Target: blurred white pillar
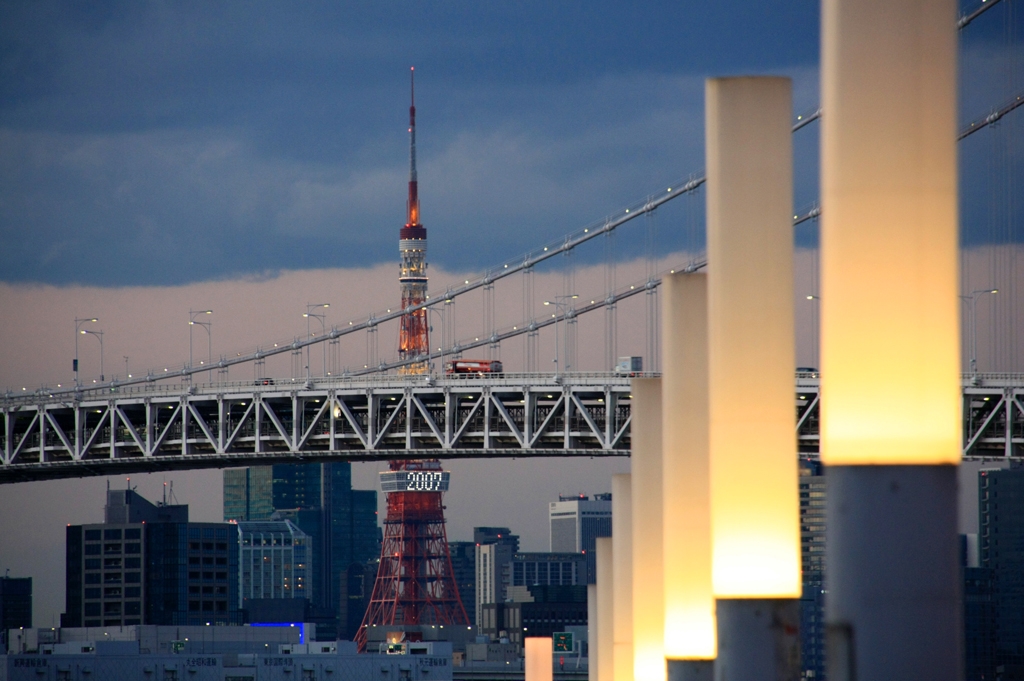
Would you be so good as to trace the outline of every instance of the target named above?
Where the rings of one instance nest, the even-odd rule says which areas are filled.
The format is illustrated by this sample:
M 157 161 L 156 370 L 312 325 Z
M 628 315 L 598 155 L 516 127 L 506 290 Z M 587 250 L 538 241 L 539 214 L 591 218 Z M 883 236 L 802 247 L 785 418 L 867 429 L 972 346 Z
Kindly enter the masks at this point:
M 780 623 L 771 616 L 794 610 L 801 591 L 797 450 L 793 427 L 793 387 L 795 362 L 793 281 L 791 84 L 788 78 L 768 77 L 710 78 L 706 88 L 706 133 L 708 254 L 709 430 L 713 584 L 717 602 L 719 644 L 714 676 L 719 679 L 774 680 L 799 675 L 798 633 L 787 619 Z
M 662 348 L 663 528 L 664 652 L 668 660 L 668 672 L 672 681 L 703 678 L 710 679 L 717 650 L 715 601 L 712 589 L 708 426 L 707 303 L 707 276 L 701 273 L 667 275 L 662 281 Z
M 963 672 L 956 513 L 956 467 L 960 459 L 960 416 L 956 134 L 957 4 L 952 0 L 824 0 L 822 11 L 822 316 L 822 374 L 821 447 L 828 477 L 827 522 L 828 566 L 826 612 L 829 678 L 888 679 L 917 678 L 941 681 L 961 678 Z M 898 374 L 900 395 L 880 387 Z
M 524 641 L 525 647 L 525 681 L 553 681 L 553 642 L 551 637 L 526 637 Z
M 596 542 L 596 583 L 597 613 L 596 640 L 592 641 L 591 654 L 592 661 L 596 662 L 598 672 L 597 677 L 598 681 L 615 681 L 613 660 L 614 656 L 614 624 L 613 543 L 611 537 L 597 537 Z
M 633 681 L 633 662 L 632 555 L 632 521 L 631 474 L 617 474 L 612 476 L 612 517 L 614 626 L 613 671 L 615 681 Z
M 631 421 L 632 569 L 633 678 L 644 681 L 663 681 L 667 678 L 664 645 L 663 503 L 662 428 L 662 378 L 641 378 L 631 380 Z
M 597 603 L 597 584 L 588 584 L 587 589 L 588 618 L 587 621 L 588 651 L 588 681 L 597 681 L 598 677 L 597 650 L 597 628 L 598 624 Z

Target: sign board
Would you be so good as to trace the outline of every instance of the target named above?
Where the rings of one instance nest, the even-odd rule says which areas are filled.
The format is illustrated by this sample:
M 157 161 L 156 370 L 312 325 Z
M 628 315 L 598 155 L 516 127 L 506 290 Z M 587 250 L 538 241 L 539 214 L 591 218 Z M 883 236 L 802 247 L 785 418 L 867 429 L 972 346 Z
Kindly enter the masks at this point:
M 574 634 L 571 632 L 557 632 L 553 634 L 553 650 L 556 652 L 574 652 Z

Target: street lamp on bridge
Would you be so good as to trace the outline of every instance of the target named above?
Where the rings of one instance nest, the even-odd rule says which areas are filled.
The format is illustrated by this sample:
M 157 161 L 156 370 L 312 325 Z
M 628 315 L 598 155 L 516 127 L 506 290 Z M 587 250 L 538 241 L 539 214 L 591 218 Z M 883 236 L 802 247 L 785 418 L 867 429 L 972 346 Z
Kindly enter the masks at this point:
M 192 330 L 195 325 L 201 325 L 208 334 L 208 363 L 212 365 L 212 322 L 206 321 L 197 321 L 197 315 L 212 315 L 212 309 L 194 311 L 190 309 L 189 312 L 190 317 L 189 326 L 189 368 L 191 372 L 193 361 L 193 341 Z M 192 374 L 189 372 L 189 383 L 192 384 Z
M 98 318 L 93 317 L 91 318 L 75 318 L 76 331 L 75 332 L 75 356 L 73 364 L 73 368 L 75 376 L 75 383 L 76 387 L 80 387 L 79 374 L 78 337 L 81 329 L 81 325 L 86 322 L 99 322 Z
M 976 305 L 977 300 L 981 295 L 998 293 L 998 289 L 989 289 L 975 290 L 969 295 L 961 295 L 960 298 L 968 303 L 970 316 L 971 332 L 971 347 L 970 372 L 974 375 L 977 371 L 977 335 L 976 312 Z
M 95 337 L 99 340 L 100 348 L 101 371 L 100 380 L 101 384 L 105 380 L 104 373 L 103 337 L 104 333 L 102 330 L 96 331 L 85 329 L 81 329 L 80 332 L 83 335 L 90 335 Z
M 321 324 L 323 334 L 326 335 L 326 327 L 325 322 L 326 316 L 326 312 L 322 313 L 313 312 L 313 310 L 322 308 L 325 309 L 330 307 L 329 303 L 315 304 L 306 304 L 307 310 L 303 315 L 307 320 L 307 343 L 311 337 L 311 333 L 309 320 L 311 317 L 319 320 Z M 309 380 L 310 376 L 310 348 L 308 344 L 306 347 L 306 379 Z M 323 354 L 323 371 L 325 377 L 326 375 L 326 345 L 322 344 Z
M 578 299 L 578 294 L 571 294 L 562 296 L 556 296 L 553 301 L 543 301 L 545 306 L 553 305 L 564 317 L 571 308 L 571 304 L 566 301 Z M 556 356 L 554 360 L 555 368 L 555 376 L 558 376 L 559 349 L 558 318 L 556 313 L 555 329 L 556 341 L 555 346 Z M 565 368 L 566 372 L 571 367 L 567 365 Z M 566 359 L 568 354 L 566 349 Z

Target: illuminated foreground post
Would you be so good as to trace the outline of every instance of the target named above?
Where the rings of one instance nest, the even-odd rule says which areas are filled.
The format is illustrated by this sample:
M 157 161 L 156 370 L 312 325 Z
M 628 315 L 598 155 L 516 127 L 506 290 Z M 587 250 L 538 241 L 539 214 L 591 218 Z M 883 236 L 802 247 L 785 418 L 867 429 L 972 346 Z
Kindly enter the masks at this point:
M 524 681 L 553 681 L 553 645 L 551 637 L 525 637 L 524 642 L 525 646 L 525 670 Z
M 633 681 L 633 657 L 632 554 L 632 521 L 631 474 L 617 474 L 612 476 L 612 496 L 613 594 L 614 630 L 613 667 L 614 681 Z
M 662 366 L 663 520 L 664 652 L 671 681 L 710 681 L 713 673 L 713 661 L 717 653 L 715 602 L 712 590 L 708 430 L 707 295 L 707 276 L 702 273 L 687 274 L 679 273 L 662 278 Z M 635 474 L 637 463 L 634 452 L 633 469 Z
M 825 0 L 823 4 L 822 90 L 823 94 L 822 175 L 822 372 L 821 447 L 828 474 L 826 612 L 829 678 L 953 680 L 963 676 L 956 524 L 956 469 L 960 456 L 959 328 L 957 302 L 956 49 L 953 0 Z M 879 387 L 899 375 L 900 396 Z
M 667 677 L 663 642 L 664 636 L 663 510 L 662 421 L 662 378 L 641 378 L 631 380 L 631 425 L 632 607 L 633 677 L 639 681 L 664 681 Z
M 596 641 L 590 645 L 596 644 L 597 677 L 598 681 L 614 681 L 613 655 L 614 643 L 613 548 L 612 537 L 597 537 L 596 542 L 596 566 L 597 614 Z
M 587 634 L 588 636 L 588 681 L 597 681 L 598 677 L 597 647 L 598 643 L 597 636 L 598 619 L 597 598 L 597 588 L 596 584 L 587 584 L 588 624 Z
M 770 680 L 799 678 L 798 622 L 801 587 L 797 452 L 793 424 L 794 339 L 793 286 L 791 86 L 787 78 L 747 77 L 708 80 L 706 91 L 706 123 L 708 264 L 709 424 L 713 588 L 717 599 L 718 651 L 714 674 L 717 679 Z

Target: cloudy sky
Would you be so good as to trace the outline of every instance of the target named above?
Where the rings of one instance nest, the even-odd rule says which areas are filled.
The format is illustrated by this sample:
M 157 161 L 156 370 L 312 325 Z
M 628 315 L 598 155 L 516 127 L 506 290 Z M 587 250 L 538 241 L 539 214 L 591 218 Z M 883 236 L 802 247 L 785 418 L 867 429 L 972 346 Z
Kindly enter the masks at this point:
M 819 14 L 817 1 L 545 2 L 93 2 L 0 0 L 0 390 L 69 381 L 75 316 L 100 316 L 108 375 L 181 362 L 188 357 L 187 309 L 215 308 L 211 353 L 219 355 L 305 334 L 304 304 L 331 301 L 329 325 L 397 303 L 397 232 L 404 220 L 408 157 L 409 66 L 416 65 L 421 214 L 430 235 L 432 290 L 597 220 L 703 168 L 703 86 L 709 75 L 782 74 L 793 78 L 795 115 L 818 105 Z M 960 145 L 964 242 L 972 251 L 967 289 L 1011 282 L 1024 295 L 1016 263 L 1024 237 L 1018 198 L 1024 194 L 1023 108 Z M 626 462 L 553 462 L 543 471 L 522 461 L 457 463 L 449 501 L 453 537 L 467 538 L 473 523 L 511 524 L 531 550 L 546 548 L 545 504 L 556 492 L 605 491 Z M 68 522 L 100 521 L 104 480 L 32 484 L 0 489 L 0 568 L 37 577 L 37 624 L 47 624 L 63 603 L 63 527 Z M 961 121 L 976 119 L 1024 90 L 1023 12 L 1005 1 L 961 33 Z M 1012 341 L 982 349 L 983 367 L 1019 363 L 1021 297 L 1006 296 L 977 306 L 983 340 L 1002 323 Z M 209 471 L 175 475 L 178 498 L 192 504 L 195 520 L 219 519 L 220 473 Z M 794 136 L 797 209 L 817 200 L 817 129 L 813 125 Z M 657 229 L 673 250 L 688 244 L 667 237 L 701 223 L 700 197 L 658 217 Z M 580 280 L 602 281 L 603 249 L 580 252 Z M 640 323 L 623 331 L 619 354 L 644 354 Z M 537 299 L 565 291 L 561 274 L 539 278 Z M 81 346 L 83 373 L 98 374 L 95 342 Z M 459 326 L 470 334 L 482 313 L 472 306 L 460 308 Z M 145 476 L 134 481 L 150 497 L 158 496 L 163 477 Z M 815 270 L 806 257 L 798 285 L 814 293 Z M 372 486 L 376 468 L 364 464 L 355 474 L 359 486 Z M 617 243 L 628 258 L 642 254 L 635 235 Z M 811 224 L 796 233 L 798 246 L 815 246 Z M 797 363 L 814 363 L 813 346 L 804 338 Z M 339 362 L 352 365 L 366 358 L 361 344 Z M 498 494 L 491 483 L 497 476 L 520 483 Z M 382 355 L 393 355 L 394 336 L 380 339 Z M 805 325 L 815 319 L 809 308 L 797 312 Z M 633 269 L 621 266 L 618 283 L 626 283 Z

